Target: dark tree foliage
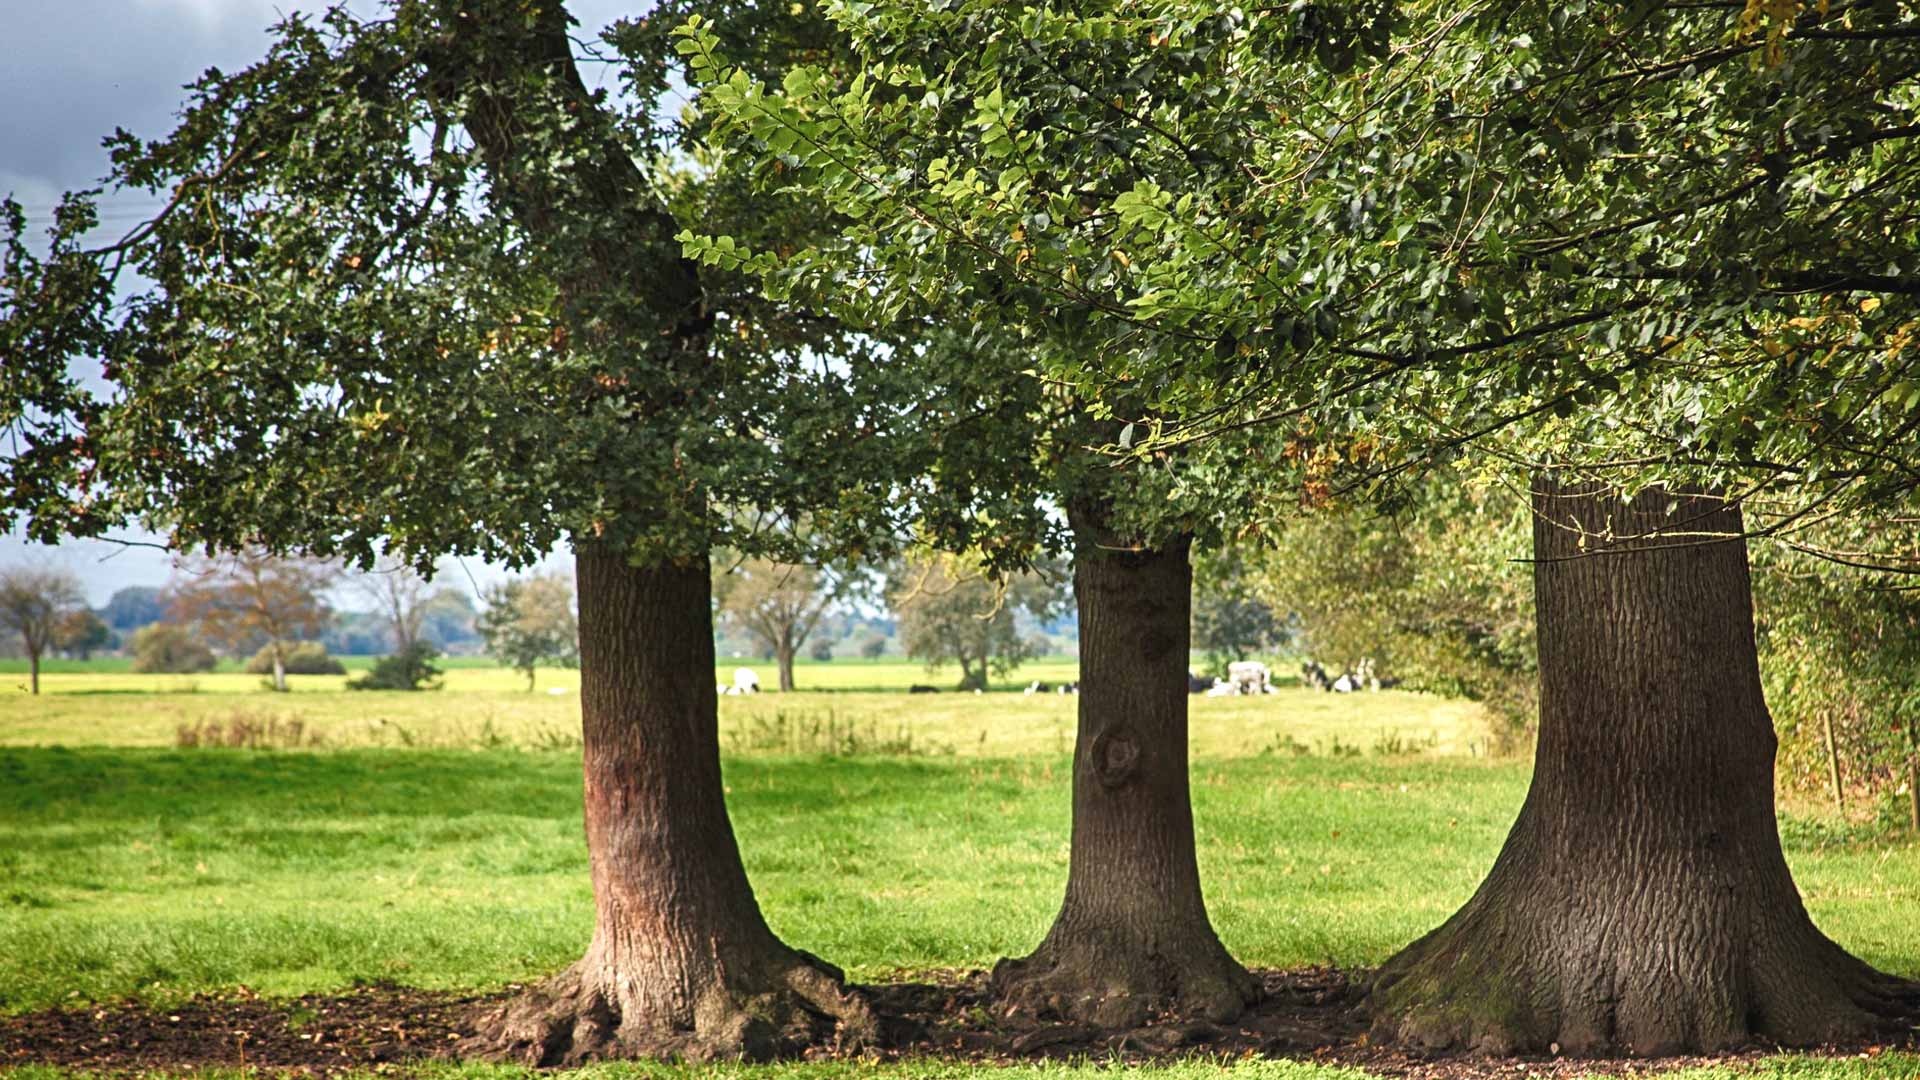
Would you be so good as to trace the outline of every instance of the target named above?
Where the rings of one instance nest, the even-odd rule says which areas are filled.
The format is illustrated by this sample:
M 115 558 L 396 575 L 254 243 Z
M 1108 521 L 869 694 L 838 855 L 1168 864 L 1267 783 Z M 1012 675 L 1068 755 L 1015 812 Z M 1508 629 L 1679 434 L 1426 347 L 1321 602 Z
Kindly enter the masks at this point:
M 165 617 L 167 602 L 164 589 L 151 586 L 128 586 L 115 591 L 99 614 L 109 627 L 123 633 L 129 633 L 149 624 L 160 621 Z
M 351 690 L 383 690 L 414 691 L 440 689 L 442 672 L 431 662 L 439 656 L 439 650 L 428 641 L 414 641 L 397 653 L 379 658 L 368 673 L 348 680 L 347 687 Z

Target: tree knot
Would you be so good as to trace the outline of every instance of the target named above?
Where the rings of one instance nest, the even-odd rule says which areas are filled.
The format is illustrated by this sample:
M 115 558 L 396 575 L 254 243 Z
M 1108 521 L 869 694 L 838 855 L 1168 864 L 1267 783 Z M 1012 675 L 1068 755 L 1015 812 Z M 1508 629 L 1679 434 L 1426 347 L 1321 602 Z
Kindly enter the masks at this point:
M 1117 788 L 1129 782 L 1138 770 L 1141 754 L 1139 743 L 1130 728 L 1123 725 L 1105 730 L 1095 736 L 1091 746 L 1091 758 L 1095 777 L 1105 788 Z

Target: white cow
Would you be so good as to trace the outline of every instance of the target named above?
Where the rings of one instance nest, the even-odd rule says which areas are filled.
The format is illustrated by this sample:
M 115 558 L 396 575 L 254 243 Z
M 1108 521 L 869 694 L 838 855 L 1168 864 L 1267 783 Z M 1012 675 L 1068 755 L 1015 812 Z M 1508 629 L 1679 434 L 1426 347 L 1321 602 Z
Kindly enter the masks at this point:
M 1270 675 L 1265 664 L 1258 661 L 1236 661 L 1228 665 L 1228 675 L 1227 682 L 1234 687 L 1234 692 L 1240 694 L 1263 694 L 1269 689 Z
M 759 681 L 756 673 L 750 668 L 741 667 L 736 669 L 733 674 L 733 685 L 727 692 L 734 694 L 751 694 L 759 691 Z

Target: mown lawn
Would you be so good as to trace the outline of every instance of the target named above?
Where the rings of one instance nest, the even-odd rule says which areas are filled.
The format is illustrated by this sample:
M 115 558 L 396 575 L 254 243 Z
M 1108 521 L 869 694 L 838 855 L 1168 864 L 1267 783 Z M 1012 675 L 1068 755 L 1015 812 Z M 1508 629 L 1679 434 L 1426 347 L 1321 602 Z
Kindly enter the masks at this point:
M 160 1001 L 202 990 L 297 994 L 382 979 L 431 988 L 488 989 L 558 969 L 581 951 L 591 924 L 571 698 L 451 688 L 433 695 L 58 695 L 0 697 L 0 1012 L 132 995 Z M 1044 931 L 1066 876 L 1071 699 L 1003 695 L 872 694 L 770 695 L 724 699 L 729 797 L 748 866 L 771 923 L 783 937 L 870 980 L 928 968 L 980 967 L 1030 948 Z M 1196 818 L 1209 904 L 1227 946 L 1253 966 L 1372 965 L 1452 911 L 1484 874 L 1525 791 L 1527 766 L 1473 756 L 1481 741 L 1471 709 L 1404 693 L 1340 697 L 1293 691 L 1260 699 L 1194 701 Z M 1884 968 L 1920 977 L 1920 844 L 1808 817 L 1782 819 L 1791 861 L 1817 922 L 1847 947 Z M 171 747 L 174 723 L 203 704 L 264 715 L 304 708 L 323 742 L 302 752 Z M 1779 1057 L 1756 1076 L 1873 1078 L 1920 1075 L 1920 1061 L 1836 1062 Z M 374 708 L 418 725 L 411 745 L 346 738 Z M 1269 1062 L 1233 1067 L 1250 1078 L 1333 1077 L 1339 1072 Z M 789 1066 L 753 1074 L 826 1080 L 838 1067 Z M 884 1069 L 900 1079 L 947 1076 L 952 1066 L 920 1065 Z M 1009 1080 L 1076 1069 L 1007 1069 Z M 613 1075 L 666 1075 L 659 1069 L 598 1069 Z M 491 1070 L 429 1070 L 480 1078 Z

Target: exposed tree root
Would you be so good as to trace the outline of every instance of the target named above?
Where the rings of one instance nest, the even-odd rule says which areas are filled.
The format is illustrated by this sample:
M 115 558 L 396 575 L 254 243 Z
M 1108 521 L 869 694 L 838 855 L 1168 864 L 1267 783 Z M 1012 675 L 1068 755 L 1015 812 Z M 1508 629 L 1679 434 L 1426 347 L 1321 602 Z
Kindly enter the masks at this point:
M 616 972 L 588 958 L 504 1004 L 494 1006 L 475 1018 L 476 1036 L 460 1045 L 462 1054 L 535 1066 L 569 1066 L 600 1059 L 633 1058 L 693 1061 L 766 1061 L 794 1055 L 813 1045 L 848 1051 L 877 1041 L 879 1021 L 865 998 L 845 985 L 842 972 L 806 954 L 790 951 L 777 964 L 748 966 L 751 977 L 716 976 L 695 989 L 682 978 L 662 986 L 660 972 Z
M 1162 939 L 1131 932 L 1078 930 L 1064 934 L 1059 927 L 1028 958 L 1000 960 L 992 972 L 990 989 L 1002 1013 L 1054 1018 L 1108 1030 L 1134 1029 L 1156 1015 L 1203 1019 L 1217 1024 L 1232 1021 L 1261 999 L 1260 981 L 1231 957 L 1203 921 L 1200 930 Z
M 1643 934 L 1620 935 L 1619 926 L 1575 926 L 1567 916 L 1545 918 L 1550 927 L 1509 913 L 1502 926 L 1470 904 L 1455 919 L 1390 960 L 1374 979 L 1369 1004 L 1374 1017 L 1372 1039 L 1428 1052 L 1461 1051 L 1499 1056 L 1526 1053 L 1553 1053 L 1579 1057 L 1711 1054 L 1762 1046 L 1807 1047 L 1849 1043 L 1906 1032 L 1920 1016 L 1920 985 L 1879 973 L 1827 940 L 1799 913 L 1795 930 L 1767 924 L 1790 921 L 1769 913 L 1734 935 L 1673 936 L 1672 920 Z M 1681 953 L 1654 943 L 1690 940 L 1697 948 Z M 1619 948 L 1592 948 L 1612 937 Z

